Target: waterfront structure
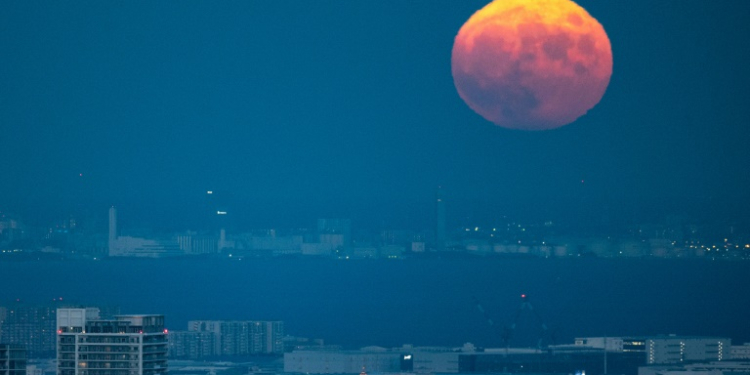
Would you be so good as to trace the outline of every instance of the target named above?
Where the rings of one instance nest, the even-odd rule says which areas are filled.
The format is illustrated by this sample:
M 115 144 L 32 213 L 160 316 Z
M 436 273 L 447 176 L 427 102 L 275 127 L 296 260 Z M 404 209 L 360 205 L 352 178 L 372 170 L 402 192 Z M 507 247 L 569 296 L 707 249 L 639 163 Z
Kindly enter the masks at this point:
M 184 255 L 184 253 L 177 241 L 167 240 L 148 239 L 139 237 L 121 236 L 110 246 L 109 257 L 132 257 L 159 258 Z
M 185 254 L 177 240 L 159 240 L 128 236 L 119 236 L 117 226 L 117 212 L 115 207 L 110 207 L 109 213 L 108 255 L 111 257 L 135 257 L 158 258 L 183 255 Z
M 184 233 L 176 235 L 176 239 L 181 251 L 188 255 L 193 255 L 214 254 L 218 252 L 220 239 L 213 235 L 207 234 L 199 234 L 196 232 L 189 231 Z M 222 228 L 222 238 L 225 238 L 225 233 Z
M 0 375 L 26 375 L 27 353 L 23 346 L 12 344 L 0 344 Z
M 118 315 L 112 320 L 100 320 L 98 308 L 63 308 L 57 310 L 57 375 L 167 375 L 167 331 L 164 327 L 164 315 Z
M 351 219 L 335 218 L 319 218 L 317 221 L 317 232 L 319 236 L 319 242 L 324 243 L 328 243 L 334 246 L 334 248 L 343 249 L 349 247 L 351 244 Z

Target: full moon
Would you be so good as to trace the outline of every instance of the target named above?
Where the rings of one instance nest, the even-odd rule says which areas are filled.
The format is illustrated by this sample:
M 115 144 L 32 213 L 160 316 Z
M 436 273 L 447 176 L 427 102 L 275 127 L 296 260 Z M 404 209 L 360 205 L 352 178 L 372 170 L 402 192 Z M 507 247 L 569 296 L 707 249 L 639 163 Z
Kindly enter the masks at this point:
M 526 130 L 543 130 L 561 127 L 574 121 L 596 105 L 605 93 L 611 77 L 613 62 L 610 42 L 604 29 L 586 10 L 569 0 L 495 0 L 471 16 L 458 32 L 452 50 L 452 75 L 459 95 L 473 110 L 486 119 L 501 127 Z

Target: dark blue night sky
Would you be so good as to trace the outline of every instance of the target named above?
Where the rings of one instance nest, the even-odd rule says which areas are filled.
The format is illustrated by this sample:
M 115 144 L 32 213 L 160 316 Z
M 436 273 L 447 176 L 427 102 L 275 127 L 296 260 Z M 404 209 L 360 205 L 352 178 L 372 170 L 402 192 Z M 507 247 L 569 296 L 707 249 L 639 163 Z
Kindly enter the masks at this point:
M 612 208 L 614 215 L 671 212 L 748 218 L 750 185 L 749 72 L 750 1 L 578 1 L 606 28 L 613 46 L 614 71 L 609 88 L 600 104 L 579 120 L 561 129 L 541 132 L 512 131 L 496 127 L 470 110 L 455 92 L 449 63 L 453 39 L 464 21 L 487 1 L 317 1 L 159 1 L 7 2 L 0 13 L 0 208 L 31 217 L 64 214 L 81 204 L 103 213 L 113 203 L 138 218 L 156 210 L 174 221 L 202 201 L 206 190 L 216 190 L 231 198 L 237 215 L 252 224 L 309 224 L 316 216 L 339 215 L 370 222 L 429 223 L 436 186 L 441 185 L 448 191 L 454 216 L 492 216 L 507 208 L 542 216 L 577 210 L 580 205 Z

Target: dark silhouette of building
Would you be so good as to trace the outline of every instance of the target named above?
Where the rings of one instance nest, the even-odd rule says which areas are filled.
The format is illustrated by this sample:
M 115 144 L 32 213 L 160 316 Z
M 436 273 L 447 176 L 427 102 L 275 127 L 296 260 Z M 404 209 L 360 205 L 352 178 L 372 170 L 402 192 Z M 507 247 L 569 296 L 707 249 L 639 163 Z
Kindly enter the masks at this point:
M 0 344 L 0 375 L 26 375 L 26 370 L 27 354 L 25 349 L 22 346 L 13 344 Z
M 52 305 L 42 306 L 37 306 L 27 305 L 23 303 L 15 303 L 7 307 L 0 307 L 0 342 L 19 345 L 25 349 L 29 355 L 36 357 L 50 357 L 54 356 L 55 350 L 55 339 L 54 335 L 55 327 L 55 312 L 56 306 Z

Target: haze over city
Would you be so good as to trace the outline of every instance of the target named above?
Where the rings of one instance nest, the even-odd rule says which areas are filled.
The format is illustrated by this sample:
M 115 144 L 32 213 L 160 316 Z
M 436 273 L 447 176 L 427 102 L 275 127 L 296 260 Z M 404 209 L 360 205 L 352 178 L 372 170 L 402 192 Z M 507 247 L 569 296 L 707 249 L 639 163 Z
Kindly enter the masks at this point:
M 255 1 L 10 2 L 0 14 L 0 286 L 0 350 L 24 352 L 29 360 L 79 355 L 69 345 L 88 329 L 152 335 L 159 350 L 156 375 L 166 372 L 167 345 L 172 359 L 221 360 L 265 356 L 275 372 L 322 373 L 303 364 L 337 362 L 319 353 L 339 353 L 353 363 L 375 351 L 402 368 L 372 366 L 372 372 L 413 372 L 412 352 L 446 352 L 422 372 L 506 372 L 577 373 L 601 354 L 612 355 L 612 373 L 635 375 L 638 366 L 680 363 L 650 359 L 648 346 L 707 345 L 692 362 L 750 359 L 746 275 L 750 249 L 750 142 L 749 1 L 608 2 L 553 0 L 536 7 L 536 0 L 496 0 L 488 13 L 476 13 L 490 1 Z M 580 363 L 523 368 L 525 357 L 558 351 L 580 356 Z M 84 371 L 76 360 L 29 375 L 120 375 Z M 238 344 L 227 338 L 229 330 L 250 336 Z M 518 348 L 513 366 L 492 356 L 507 355 Z M 360 366 L 321 372 L 360 373 Z M 601 337 L 620 339 L 614 347 Z M 607 370 L 589 366 L 589 375 Z
M 730 214 L 747 220 L 749 177 L 741 168 L 749 163 L 747 149 L 747 50 L 739 37 L 747 33 L 745 3 L 615 4 L 581 0 L 581 5 L 604 25 L 613 46 L 614 72 L 608 89 L 598 106 L 572 124 L 554 131 L 528 132 L 499 129 L 471 111 L 458 96 L 450 72 L 451 47 L 459 27 L 485 2 L 321 2 L 232 2 L 218 6 L 200 1 L 178 6 L 167 3 L 89 4 L 13 3 L 3 13 L 2 110 L 4 172 L 0 184 L 0 206 L 30 220 L 65 216 L 79 204 L 99 213 L 115 204 L 138 220 L 178 222 L 188 228 L 190 207 L 201 204 L 206 189 L 226 192 L 240 208 L 234 214 L 256 225 L 305 224 L 318 217 L 351 217 L 366 222 L 420 223 L 432 218 L 434 191 L 441 184 L 455 203 L 456 216 L 501 214 L 505 206 L 540 216 L 582 208 L 597 211 L 610 206 L 614 215 L 693 210 L 702 215 Z

